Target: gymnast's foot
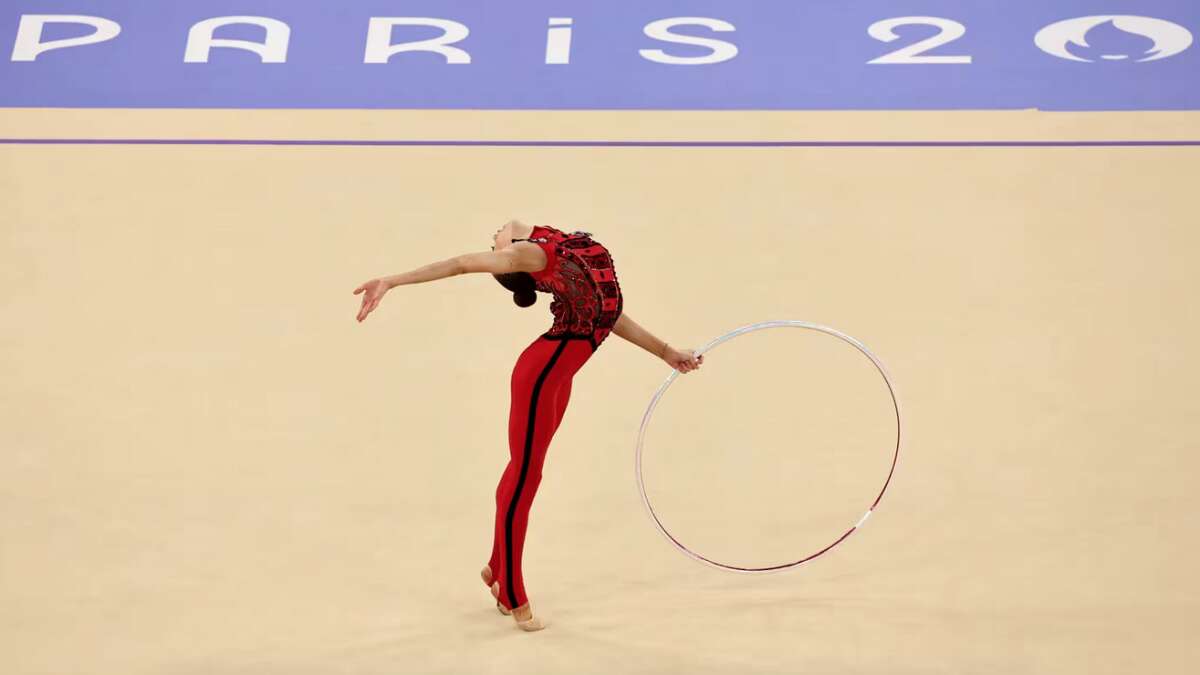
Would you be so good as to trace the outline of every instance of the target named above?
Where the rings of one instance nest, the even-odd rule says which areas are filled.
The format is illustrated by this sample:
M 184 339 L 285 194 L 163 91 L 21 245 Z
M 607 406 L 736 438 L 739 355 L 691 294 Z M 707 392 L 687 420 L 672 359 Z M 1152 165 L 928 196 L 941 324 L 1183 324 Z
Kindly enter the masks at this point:
M 530 602 L 526 603 L 506 613 L 511 613 L 519 628 L 526 631 L 538 631 L 545 627 L 544 623 L 538 618 L 533 616 Z M 493 596 L 497 598 L 498 607 L 504 612 L 503 605 L 499 604 L 500 588 L 498 580 L 491 588 Z
M 485 584 L 491 589 L 493 584 L 494 583 L 498 584 L 498 582 L 494 582 L 492 571 L 489 564 L 485 566 L 481 571 L 481 577 Z M 505 615 L 510 615 L 511 611 L 506 608 L 499 602 L 497 592 L 493 592 L 493 596 L 497 597 L 496 606 L 499 612 Z
M 529 631 L 537 631 L 546 627 L 540 618 L 533 616 L 531 606 L 528 602 L 521 606 L 512 610 L 512 615 L 517 624 L 522 630 Z

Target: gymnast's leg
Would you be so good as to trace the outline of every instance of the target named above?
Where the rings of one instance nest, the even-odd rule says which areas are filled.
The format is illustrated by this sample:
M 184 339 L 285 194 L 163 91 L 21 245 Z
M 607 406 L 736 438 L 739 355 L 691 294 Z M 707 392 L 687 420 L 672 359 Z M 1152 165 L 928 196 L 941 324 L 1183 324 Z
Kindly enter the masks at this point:
M 503 608 L 514 610 L 519 622 L 532 617 L 522 575 L 522 556 L 530 509 L 540 483 L 546 454 L 551 440 L 561 421 L 569 398 L 569 384 L 574 374 L 592 353 L 588 342 L 580 340 L 545 340 L 539 338 L 521 357 L 513 373 L 509 433 L 511 460 L 497 492 L 497 537 L 499 547 L 493 591 Z
M 510 457 L 495 492 L 496 514 L 492 551 L 486 568 L 481 572 L 481 576 L 486 586 L 490 587 L 496 578 L 495 574 L 500 567 L 500 557 L 502 552 L 504 532 L 501 521 L 505 514 L 504 508 L 511 496 L 516 479 L 516 468 L 514 462 Z M 559 389 L 555 401 L 554 409 L 556 414 L 553 424 L 554 432 L 560 425 L 570 398 L 572 379 L 567 379 Z

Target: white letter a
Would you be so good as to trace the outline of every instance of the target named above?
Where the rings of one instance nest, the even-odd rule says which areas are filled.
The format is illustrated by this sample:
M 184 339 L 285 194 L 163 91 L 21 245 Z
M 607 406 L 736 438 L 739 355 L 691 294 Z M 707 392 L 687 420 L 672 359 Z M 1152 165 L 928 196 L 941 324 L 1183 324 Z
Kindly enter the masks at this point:
M 194 24 L 189 31 L 185 52 L 184 63 L 207 63 L 211 47 L 235 48 L 251 51 L 259 55 L 263 63 L 285 63 L 290 32 L 289 26 L 284 22 L 268 17 L 246 16 L 227 16 L 207 19 Z M 266 36 L 263 43 L 232 39 L 214 39 L 213 34 L 216 29 L 229 24 L 251 24 L 266 28 Z

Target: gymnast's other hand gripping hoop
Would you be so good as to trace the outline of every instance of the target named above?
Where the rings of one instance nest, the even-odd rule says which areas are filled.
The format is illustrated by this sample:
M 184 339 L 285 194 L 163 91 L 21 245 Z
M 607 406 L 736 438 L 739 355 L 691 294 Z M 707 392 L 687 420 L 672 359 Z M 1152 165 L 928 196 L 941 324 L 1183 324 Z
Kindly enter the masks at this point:
M 851 344 L 870 359 L 884 380 L 894 407 L 896 419 L 896 441 L 891 466 L 883 486 L 874 501 L 865 513 L 852 527 L 830 544 L 818 551 L 793 562 L 765 567 L 740 567 L 711 560 L 690 550 L 668 532 L 656 515 L 646 494 L 642 473 L 642 456 L 644 436 L 653 412 L 661 397 L 680 373 L 674 369 L 651 399 L 642 420 L 638 435 L 636 450 L 636 474 L 638 486 L 644 505 L 659 531 L 680 550 L 693 559 L 721 569 L 744 573 L 771 573 L 793 568 L 817 558 L 843 541 L 864 524 L 879 503 L 895 472 L 901 445 L 901 421 L 900 408 L 893 384 L 881 362 L 859 341 L 832 328 L 802 321 L 786 320 L 776 320 L 743 326 L 713 340 L 695 352 L 696 357 L 726 341 L 743 334 L 767 328 L 792 327 L 813 330 L 833 336 Z

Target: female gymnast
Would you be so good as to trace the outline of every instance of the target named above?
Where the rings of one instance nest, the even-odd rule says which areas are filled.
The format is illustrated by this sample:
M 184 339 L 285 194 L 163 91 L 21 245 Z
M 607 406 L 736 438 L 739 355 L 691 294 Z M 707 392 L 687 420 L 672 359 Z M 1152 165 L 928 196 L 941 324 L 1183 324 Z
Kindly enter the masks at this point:
M 517 306 L 526 307 L 536 302 L 536 291 L 552 294 L 553 326 L 523 350 L 512 372 L 508 435 L 510 458 L 497 488 L 493 545 L 490 560 L 480 573 L 502 614 L 513 616 L 520 629 L 538 631 L 545 625 L 533 615 L 524 587 L 521 564 L 529 511 L 540 481 L 547 448 L 561 421 L 569 399 L 573 377 L 611 331 L 660 358 L 682 374 L 692 371 L 704 362 L 690 350 L 676 350 L 647 331 L 623 313 L 623 300 L 610 253 L 587 232 L 564 233 L 558 229 L 510 221 L 494 234 L 491 252 L 470 253 L 439 261 L 402 274 L 368 280 L 353 291 L 364 296 L 357 318 L 360 323 L 378 306 L 385 293 L 396 286 L 431 281 L 466 273 L 490 273 L 510 292 Z

